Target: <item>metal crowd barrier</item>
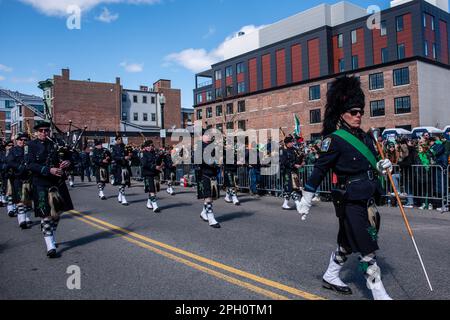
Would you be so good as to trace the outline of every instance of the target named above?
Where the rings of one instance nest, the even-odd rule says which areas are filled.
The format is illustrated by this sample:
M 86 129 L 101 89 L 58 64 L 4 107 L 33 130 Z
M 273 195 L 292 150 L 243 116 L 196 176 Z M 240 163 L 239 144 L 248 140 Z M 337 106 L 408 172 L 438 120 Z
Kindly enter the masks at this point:
M 394 166 L 393 177 L 399 192 L 404 203 L 413 204 L 416 206 L 432 203 L 435 209 L 438 205 L 442 207 L 450 204 L 450 185 L 449 181 L 450 173 L 450 166 L 444 169 L 439 165 L 427 166 L 414 165 L 408 168 L 400 170 L 399 166 Z M 272 174 L 266 175 L 261 175 L 260 182 L 258 186 L 259 191 L 270 193 L 274 194 L 278 196 L 282 194 L 283 184 L 282 178 L 278 169 L 272 169 Z M 196 185 L 194 165 L 181 165 L 177 167 L 176 176 L 178 183 L 181 178 L 187 176 L 191 185 Z M 250 190 L 250 167 L 240 167 L 238 170 L 238 179 L 239 189 L 244 190 Z M 333 175 L 330 171 L 323 181 L 318 191 L 321 195 L 326 196 L 330 194 L 333 186 Z M 299 170 L 300 183 L 303 188 L 307 183 L 314 167 L 313 165 L 306 165 Z M 383 189 L 386 201 L 394 199 L 389 181 L 384 177 Z M 141 174 L 140 167 L 132 167 L 133 177 L 140 180 Z M 219 173 L 218 178 L 219 185 L 223 185 L 223 175 Z

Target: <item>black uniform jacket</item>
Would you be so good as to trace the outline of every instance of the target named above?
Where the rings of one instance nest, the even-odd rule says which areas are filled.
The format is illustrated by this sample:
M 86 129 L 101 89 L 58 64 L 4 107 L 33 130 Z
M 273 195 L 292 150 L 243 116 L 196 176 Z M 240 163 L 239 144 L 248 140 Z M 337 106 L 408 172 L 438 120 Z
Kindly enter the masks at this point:
M 24 147 L 14 146 L 10 151 L 7 158 L 8 167 L 13 169 L 13 175 L 14 177 L 22 180 L 29 179 L 30 175 L 29 176 L 29 171 L 26 167 L 26 163 L 24 157 L 24 148 L 28 148 L 29 147 Z
M 148 152 L 144 151 L 141 158 L 142 174 L 143 177 L 156 176 L 161 172 L 156 169 L 156 167 L 161 165 L 162 161 L 160 157 L 156 152 L 152 151 Z
M 313 171 L 305 186 L 305 190 L 309 192 L 315 192 L 331 168 L 338 177 L 339 185 L 341 181 L 352 181 L 345 184 L 346 194 L 347 200 L 364 200 L 372 198 L 377 192 L 381 192 L 381 187 L 375 174 L 375 168 L 372 167 L 367 159 L 349 143 L 341 138 L 332 134 L 323 141 L 321 152 L 319 158 L 315 164 Z M 353 132 L 345 128 L 345 130 L 350 132 L 362 141 L 377 158 L 377 154 L 374 145 L 370 136 L 362 131 Z
M 92 158 L 92 162 L 95 167 L 100 167 L 107 168 L 111 162 L 112 161 L 112 157 L 110 151 L 104 148 L 99 149 L 95 148 L 94 147 Z M 103 161 L 108 155 L 110 158 L 108 163 L 104 163 Z

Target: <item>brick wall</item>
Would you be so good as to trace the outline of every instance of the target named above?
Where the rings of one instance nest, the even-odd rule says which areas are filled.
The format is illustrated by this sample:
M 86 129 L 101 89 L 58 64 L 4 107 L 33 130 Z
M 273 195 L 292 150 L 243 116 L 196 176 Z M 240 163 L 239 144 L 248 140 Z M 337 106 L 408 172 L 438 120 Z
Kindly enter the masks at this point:
M 71 119 L 74 126 L 82 128 L 86 125 L 91 130 L 120 131 L 120 125 L 121 89 L 120 79 L 116 79 L 116 84 L 95 82 L 70 80 L 69 70 L 63 70 L 63 76 L 54 76 L 54 89 L 53 114 L 54 120 L 60 129 L 64 131 L 68 129 L 68 124 Z
M 367 130 L 372 127 L 393 127 L 410 125 L 414 127 L 420 126 L 419 119 L 417 68 L 417 62 L 408 62 L 389 67 L 379 68 L 359 73 L 361 80 L 362 86 L 366 94 L 366 114 L 363 120 L 363 128 Z M 281 128 L 287 133 L 292 133 L 294 129 L 294 114 L 298 115 L 301 122 L 303 135 L 309 141 L 311 134 L 321 133 L 323 123 L 315 124 L 310 124 L 310 110 L 321 109 L 321 118 L 323 122 L 328 85 L 333 79 L 325 80 L 259 94 L 243 98 L 246 102 L 246 112 L 227 117 L 227 121 L 233 120 L 236 129 L 238 121 L 245 120 L 248 129 Z M 393 69 L 409 67 L 410 71 L 410 84 L 405 86 L 393 87 Z M 411 96 L 411 113 L 397 116 L 394 111 L 394 97 Z M 385 99 L 385 117 L 370 118 L 370 101 Z M 383 72 L 384 76 L 384 89 L 369 92 L 369 74 Z M 206 108 L 213 107 L 213 118 L 207 119 L 203 118 L 203 124 L 207 121 L 209 125 L 214 125 L 224 123 L 224 117 L 215 117 L 215 107 L 221 103 L 216 103 L 196 108 L 196 110 L 203 109 L 203 114 L 206 115 Z M 320 85 L 321 89 L 321 99 L 316 101 L 309 101 L 309 86 Z M 243 99 L 236 99 L 226 103 L 234 103 L 234 109 L 237 110 L 237 102 Z M 224 111 L 226 106 L 222 105 Z
M 166 103 L 164 109 L 164 123 L 165 129 L 171 129 L 174 125 L 176 128 L 180 128 L 182 123 L 181 114 L 181 90 L 177 89 L 173 89 L 170 87 L 170 83 L 171 82 L 167 83 L 168 80 L 161 80 L 154 84 L 154 88 L 155 92 L 163 93 L 166 99 Z M 206 93 L 204 93 L 203 101 L 206 101 Z M 162 81 L 162 85 L 160 82 Z

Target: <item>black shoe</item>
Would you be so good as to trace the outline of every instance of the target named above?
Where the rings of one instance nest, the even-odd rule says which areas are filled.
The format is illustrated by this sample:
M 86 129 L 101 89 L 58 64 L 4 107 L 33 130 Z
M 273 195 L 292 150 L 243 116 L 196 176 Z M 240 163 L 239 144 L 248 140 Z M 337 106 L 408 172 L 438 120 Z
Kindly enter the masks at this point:
M 28 224 L 25 222 L 21 223 L 19 226 L 22 230 L 27 229 L 28 229 Z
M 209 226 L 216 229 L 222 228 L 221 227 L 221 226 L 218 222 L 217 224 L 211 225 Z
M 57 254 L 56 255 L 56 251 L 57 250 L 53 249 L 47 252 L 47 256 L 50 258 L 55 258 Z
M 345 295 L 352 295 L 352 290 L 348 287 L 339 286 L 331 284 L 324 280 L 322 280 L 322 284 L 323 288 L 330 290 L 335 291 L 340 294 Z
M 8 216 L 12 218 L 15 217 L 15 213 L 16 215 L 15 211 L 10 211 L 9 213 L 8 211 Z

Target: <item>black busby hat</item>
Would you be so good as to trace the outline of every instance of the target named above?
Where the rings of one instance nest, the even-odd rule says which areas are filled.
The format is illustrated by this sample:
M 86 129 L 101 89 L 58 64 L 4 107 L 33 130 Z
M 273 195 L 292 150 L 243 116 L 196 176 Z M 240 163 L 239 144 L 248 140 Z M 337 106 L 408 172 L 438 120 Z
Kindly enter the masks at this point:
M 11 140 L 7 140 L 5 144 L 6 146 L 10 145 L 14 145 L 14 142 Z
M 123 141 L 123 139 L 122 135 L 118 134 L 117 136 L 116 134 L 115 140 L 120 139 L 122 139 Z
M 34 130 L 39 130 L 41 128 L 50 128 L 51 126 L 50 122 L 46 121 L 40 121 L 42 122 L 38 122 L 34 127 Z
M 332 133 L 336 130 L 342 115 L 348 111 L 355 108 L 359 108 L 363 110 L 365 107 L 365 97 L 359 78 L 355 77 L 349 77 L 345 76 L 336 79 L 331 85 L 327 93 L 327 101 L 324 120 L 324 126 L 322 134 L 326 136 Z
M 153 142 L 152 140 L 148 140 L 144 142 L 143 145 L 144 148 L 147 147 L 153 146 Z
M 100 145 L 104 144 L 103 143 L 101 140 L 97 139 L 94 141 L 94 144 L 95 146 Z

